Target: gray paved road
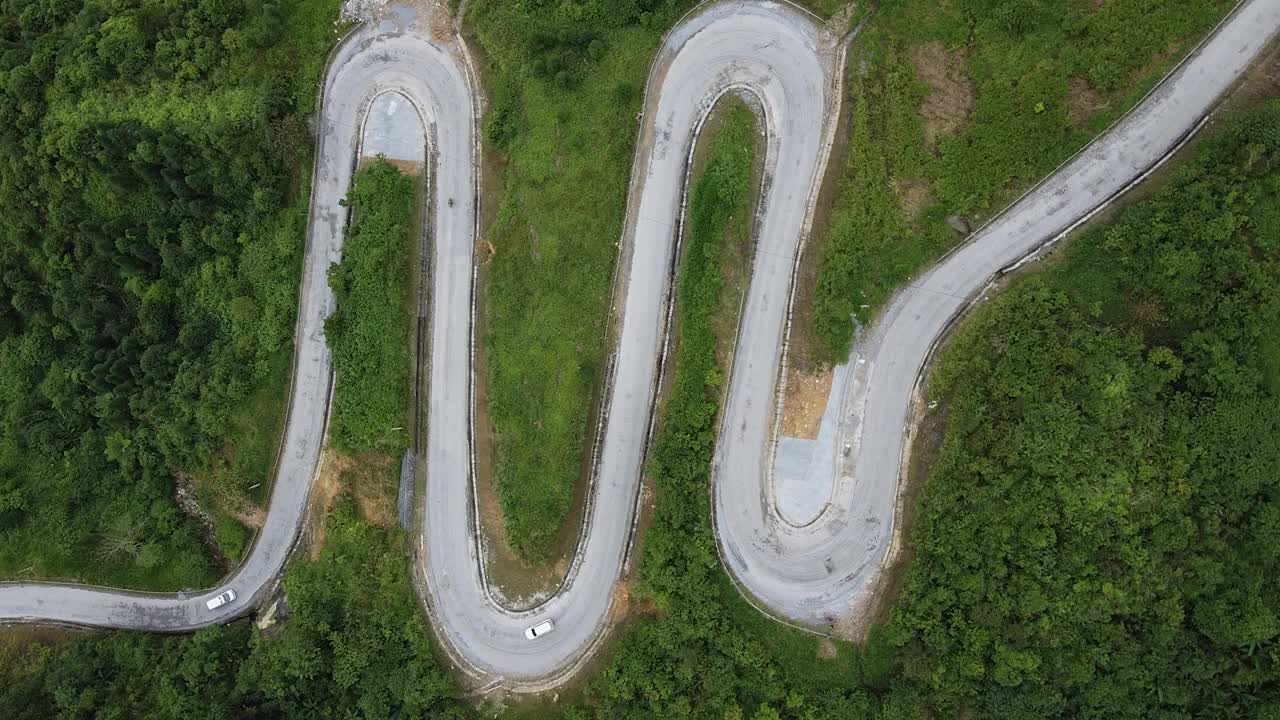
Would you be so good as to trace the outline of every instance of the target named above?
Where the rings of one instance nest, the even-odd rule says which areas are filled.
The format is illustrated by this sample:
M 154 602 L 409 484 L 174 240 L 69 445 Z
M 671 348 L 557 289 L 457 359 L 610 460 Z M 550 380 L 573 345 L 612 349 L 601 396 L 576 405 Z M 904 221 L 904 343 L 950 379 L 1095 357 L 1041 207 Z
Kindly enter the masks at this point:
M 384 24 L 362 28 L 337 51 L 325 81 L 290 417 L 267 523 L 245 565 L 224 584 L 241 591 L 237 603 L 213 613 L 202 602 L 218 590 L 182 597 L 36 583 L 0 585 L 0 619 L 40 620 L 112 627 L 183 631 L 241 615 L 268 591 L 297 535 L 322 442 L 332 369 L 321 331 L 333 302 L 324 277 L 329 264 L 339 257 L 346 216 L 338 201 L 346 194 L 365 112 L 377 96 L 394 90 L 415 106 L 427 132 L 434 218 L 429 416 L 419 576 L 437 633 L 460 666 L 479 677 L 529 689 L 553 685 L 577 665 L 605 630 L 629 540 L 666 321 L 664 304 L 689 150 L 697 129 L 716 98 L 731 90 L 752 96 L 767 120 L 766 187 L 759 224 L 759 243 L 716 460 L 714 513 L 723 557 L 735 576 L 757 600 L 778 614 L 812 625 L 853 608 L 874 576 L 891 533 L 893 500 L 908 398 L 932 340 L 991 273 L 1075 221 L 1157 159 L 1192 125 L 1280 25 L 1280 0 L 1251 0 L 1217 37 L 1135 114 L 1007 215 L 895 298 L 884 318 L 857 348 L 862 358 L 846 399 L 851 418 L 841 432 L 855 448 L 849 480 L 835 483 L 831 507 L 813 523 L 798 529 L 778 519 L 766 473 L 773 434 L 773 408 L 794 260 L 807 226 L 839 95 L 837 41 L 789 5 L 741 1 L 707 6 L 678 25 L 665 40 L 651 75 L 621 250 L 622 316 L 615 376 L 587 533 L 563 590 L 541 607 L 528 612 L 509 612 L 492 600 L 480 574 L 471 488 L 471 326 L 476 160 L 473 83 L 464 54 L 450 33 L 405 10 Z M 523 639 L 524 628 L 544 618 L 556 620 L 557 631 L 534 643 Z

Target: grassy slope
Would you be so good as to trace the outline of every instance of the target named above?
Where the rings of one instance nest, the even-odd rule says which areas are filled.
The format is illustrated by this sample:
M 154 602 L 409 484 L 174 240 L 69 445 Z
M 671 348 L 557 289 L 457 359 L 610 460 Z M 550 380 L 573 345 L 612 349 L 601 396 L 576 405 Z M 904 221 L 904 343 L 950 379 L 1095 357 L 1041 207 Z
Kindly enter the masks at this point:
M 1161 0 L 1114 0 L 1101 4 L 1077 0 L 1028 0 L 1000 5 L 969 0 L 918 2 L 884 2 L 854 47 L 849 65 L 849 93 L 854 104 L 842 185 L 823 251 L 811 322 L 824 347 L 813 350 L 837 360 L 847 354 L 854 314 L 864 323 L 897 286 L 962 239 L 944 223 L 948 216 L 959 215 L 976 221 L 988 216 L 1077 150 L 1136 100 L 1184 50 L 1234 4 L 1231 0 L 1195 0 L 1170 4 Z M 924 125 L 918 110 L 930 92 L 916 72 L 917 52 L 931 42 L 955 54 L 946 64 L 965 69 L 972 84 L 973 110 L 956 118 L 962 125 L 957 132 L 942 135 L 932 151 L 924 145 Z M 929 189 L 917 218 L 907 218 L 899 204 L 899 189 L 912 181 Z
M 409 321 L 404 300 L 410 273 L 416 182 L 383 160 L 357 172 L 349 199 L 354 220 L 344 246 L 342 264 L 332 266 L 328 277 L 337 299 L 337 309 L 326 323 L 325 332 L 332 348 L 337 379 L 331 437 L 334 447 L 348 452 L 381 451 L 397 454 L 407 447 L 410 424 L 405 415 L 405 393 L 409 387 L 410 367 Z
M 662 30 L 685 2 L 658 9 L 643 21 L 635 12 L 611 14 L 572 6 L 535 8 L 507 2 L 472 2 L 468 17 L 488 60 L 486 79 L 493 103 L 485 122 L 485 137 L 506 155 L 505 187 L 495 221 L 484 233 L 496 249 L 482 293 L 487 328 L 483 341 L 489 369 L 489 414 L 497 436 L 496 480 L 508 536 L 514 549 L 527 559 L 544 560 L 571 505 L 586 446 L 589 401 L 603 369 L 607 306 L 626 200 L 638 112 L 647 70 Z
M 981 216 L 1063 160 L 1136 96 L 1187 43 L 1220 15 L 1228 0 L 1172 4 L 1151 0 L 1116 0 L 1096 10 L 1084 0 L 1029 0 L 1006 12 L 974 1 L 954 0 L 945 3 L 885 2 L 853 55 L 850 85 L 855 104 L 843 188 L 829 229 L 811 321 L 824 347 L 812 350 L 834 359 L 845 353 L 855 310 L 864 320 L 895 286 L 960 239 L 942 221 L 952 213 Z M 622 221 L 638 104 L 648 62 L 662 27 L 677 16 L 682 3 L 657 5 L 647 17 L 620 11 L 612 16 L 593 5 L 530 9 L 517 4 L 476 2 L 469 18 L 489 60 L 486 79 L 493 101 L 485 133 L 507 156 L 505 191 L 496 220 L 486 233 L 496 249 L 485 290 L 490 416 L 497 435 L 497 484 L 511 543 L 520 555 L 544 559 L 571 504 L 583 460 L 590 398 L 603 364 L 604 313 Z M 942 140 L 936 156 L 924 150 L 917 110 L 926 92 L 910 65 L 915 47 L 934 40 L 966 53 L 977 99 L 968 129 Z M 1065 105 L 1069 77 L 1087 78 L 1109 106 L 1074 126 Z M 892 183 L 922 177 L 933 187 L 932 201 L 916 224 L 901 216 Z M 824 2 L 814 8 L 826 14 L 835 6 Z M 1127 31 L 1140 19 L 1146 32 Z

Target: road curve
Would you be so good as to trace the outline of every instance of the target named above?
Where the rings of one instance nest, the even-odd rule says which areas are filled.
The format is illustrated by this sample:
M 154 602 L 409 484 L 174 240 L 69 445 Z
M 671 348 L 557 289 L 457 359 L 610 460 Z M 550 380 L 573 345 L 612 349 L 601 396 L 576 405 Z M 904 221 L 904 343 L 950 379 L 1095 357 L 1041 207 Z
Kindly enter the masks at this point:
M 738 2 L 709 5 L 686 17 L 665 38 L 654 64 L 646 99 L 619 262 L 621 319 L 601 445 L 582 540 L 560 592 L 527 612 L 505 609 L 489 591 L 484 579 L 472 503 L 470 315 L 472 254 L 470 237 L 436 235 L 425 497 L 425 591 L 436 628 L 457 661 L 477 675 L 532 689 L 548 685 L 572 669 L 605 631 L 629 544 L 666 331 L 671 274 L 689 156 L 697 130 L 718 98 L 731 91 L 746 96 L 761 109 L 765 120 L 765 191 L 759 223 L 759 241 L 754 284 L 772 287 L 774 307 L 785 308 L 795 250 L 808 225 L 810 198 L 816 194 L 825 161 L 824 144 L 834 130 L 840 83 L 837 39 L 819 28 L 810 16 L 782 3 Z M 531 643 L 523 631 L 544 618 L 556 620 L 556 631 Z M 781 334 L 783 312 L 775 316 L 774 336 Z
M 425 130 L 433 236 L 429 412 L 420 544 L 415 567 L 437 635 L 456 662 L 472 675 L 520 689 L 547 688 L 572 672 L 604 633 L 627 556 L 666 328 L 671 271 L 690 147 L 712 104 L 727 91 L 750 96 L 765 120 L 765 182 L 757 225 L 757 250 L 715 462 L 715 522 L 725 564 L 754 601 L 780 616 L 815 627 L 855 610 L 877 574 L 892 534 L 894 499 L 911 394 L 934 341 L 994 272 L 1071 226 L 1150 167 L 1188 132 L 1280 27 L 1280 0 L 1247 0 L 1208 42 L 1123 122 L 891 301 L 882 319 L 858 341 L 839 448 L 850 444 L 849 458 L 839 457 L 828 510 L 803 528 L 789 525 L 776 513 L 768 471 L 775 433 L 774 408 L 796 257 L 807 231 L 840 96 L 839 43 L 806 14 L 785 4 L 752 1 L 708 4 L 681 21 L 665 38 L 650 74 L 619 261 L 621 321 L 600 455 L 583 538 L 562 591 L 532 611 L 510 612 L 492 598 L 482 576 L 472 499 L 472 305 L 477 208 L 476 86 L 465 49 L 442 21 L 403 11 L 356 30 L 334 53 L 324 82 L 307 249 L 301 290 L 290 412 L 267 520 L 245 562 L 220 588 L 189 594 L 151 594 L 50 583 L 0 583 L 0 621 L 33 621 L 161 631 L 189 630 L 242 616 L 269 594 L 301 529 L 310 484 L 320 460 L 333 376 L 322 327 L 334 304 L 326 279 L 328 266 L 339 259 L 347 215 L 339 202 L 347 193 L 368 106 L 384 92 L 397 92 L 414 105 Z M 226 586 L 238 589 L 238 601 L 211 613 L 203 602 Z M 556 620 L 556 632 L 531 643 L 523 629 L 544 618 Z
M 791 524 L 778 511 L 770 476 L 776 421 L 773 411 L 783 336 L 778 332 L 780 308 L 768 304 L 776 289 L 760 286 L 759 259 L 746 306 L 714 467 L 714 517 L 722 558 L 749 598 L 772 613 L 813 628 L 825 628 L 864 611 L 892 542 L 899 477 L 904 464 L 912 394 L 933 346 L 952 321 L 1002 268 L 1012 264 L 1076 225 L 1167 156 L 1188 135 L 1280 29 L 1280 0 L 1246 0 L 1129 114 L 922 276 L 915 278 L 892 298 L 879 320 L 855 341 L 833 454 L 828 505 L 815 519 L 802 525 Z

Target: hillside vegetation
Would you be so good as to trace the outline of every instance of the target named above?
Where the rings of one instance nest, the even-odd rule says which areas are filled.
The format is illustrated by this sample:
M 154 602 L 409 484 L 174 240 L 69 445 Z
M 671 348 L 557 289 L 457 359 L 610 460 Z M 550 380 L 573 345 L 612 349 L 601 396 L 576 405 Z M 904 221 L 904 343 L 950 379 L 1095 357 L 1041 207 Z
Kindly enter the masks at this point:
M 259 497 L 268 484 L 280 412 L 251 413 L 282 405 L 305 220 L 311 144 L 306 124 L 336 15 L 338 0 L 3 0 L 0 4 L 0 234 L 0 577 L 70 577 L 89 582 L 159 589 L 203 586 L 216 575 L 196 525 L 181 515 L 173 499 L 175 472 L 227 464 L 226 489 L 239 498 Z M 253 445 L 243 458 L 236 460 L 240 445 Z M 262 402 L 246 402 L 265 386 Z
M 603 718 L 691 717 L 714 718 L 1117 718 L 1272 717 L 1280 707 L 1280 521 L 1280 353 L 1280 101 L 1273 101 L 1212 137 L 1161 192 L 1073 242 L 1060 266 L 1018 281 L 1008 293 L 978 313 L 944 355 L 930 393 L 948 404 L 952 425 L 926 486 L 910 541 L 916 553 L 901 598 L 864 649 L 830 648 L 824 661 L 813 639 L 785 630 L 746 607 L 720 571 L 708 518 L 707 486 L 720 376 L 688 298 L 693 270 L 682 284 L 682 336 L 674 390 L 653 460 L 658 502 L 641 563 L 642 593 L 657 610 L 627 630 L 608 669 L 592 687 L 581 715 Z
M 720 291 L 725 248 L 746 244 L 750 117 L 730 117 L 694 190 L 687 258 L 680 284 L 677 364 L 654 456 L 656 507 L 640 560 L 632 614 L 603 670 L 578 698 L 532 710 L 540 718 L 767 720 L 982 718 L 1270 718 L 1280 709 L 1280 462 L 1280 352 L 1280 100 L 1230 122 L 1208 139 L 1162 190 L 1071 242 L 1059 263 L 1023 278 L 972 317 L 944 353 L 929 392 L 949 407 L 950 429 L 924 491 L 910 541 L 916 555 L 898 603 L 864 648 L 829 644 L 766 619 L 745 604 L 720 569 L 710 525 L 707 487 L 723 373 L 717 362 L 714 318 L 737 309 Z M 8 718 L 153 717 L 473 717 L 427 650 L 427 628 L 410 594 L 402 535 L 374 530 L 340 502 L 322 558 L 293 565 L 285 581 L 294 615 L 279 629 L 263 634 L 239 625 L 175 639 L 116 633 L 82 639 L 46 654 L 0 685 L 0 708 Z
M 853 333 L 852 316 L 865 323 L 898 286 L 964 238 L 945 220 L 959 217 L 970 229 L 1055 168 L 1128 108 L 1228 10 L 1236 0 L 1108 0 L 1102 3 L 1085 0 L 884 0 L 851 50 L 847 81 L 851 111 L 847 149 L 839 191 L 822 248 L 810 321 L 817 341 L 809 351 L 816 358 L 843 360 Z
M 464 717 L 449 676 L 433 657 L 429 630 L 414 599 L 403 532 L 380 530 L 359 517 L 350 496 L 340 498 L 329 521 L 325 549 L 318 559 L 295 562 L 283 581 L 289 600 L 289 617 L 281 625 L 262 632 L 246 622 L 201 630 L 193 636 L 171 637 L 117 632 L 80 639 L 63 648 L 44 663 L 0 684 L 0 707 L 11 720 L 114 718 L 197 720 L 254 717 L 305 718 L 430 718 L 442 720 Z
M 344 241 L 342 262 L 330 268 L 329 281 L 335 295 L 336 309 L 326 322 L 325 335 L 333 351 L 336 382 L 330 441 L 335 448 L 351 452 L 382 450 L 397 455 L 409 445 L 409 403 L 411 347 L 406 299 L 414 254 L 412 240 L 419 236 L 414 226 L 417 182 L 382 159 L 356 173 L 347 202 L 354 220 Z
M 1070 155 L 1127 106 L 1233 3 L 1229 0 L 1107 0 L 930 1 L 884 0 L 852 49 L 847 88 L 852 107 L 846 156 L 828 230 L 819 232 L 820 257 L 800 304 L 801 352 L 823 363 L 846 355 L 856 314 L 864 322 L 899 283 L 962 239 L 944 220 L 954 214 L 975 223 Z M 508 539 L 516 552 L 531 561 L 547 560 L 572 503 L 588 445 L 590 404 L 605 364 L 606 310 L 621 231 L 636 129 L 647 70 L 661 34 L 692 4 L 684 0 L 596 0 L 568 3 L 476 1 L 468 4 L 468 22 L 485 54 L 485 82 L 492 102 L 483 124 L 486 139 L 503 157 L 503 194 L 486 236 L 495 247 L 482 290 L 489 418 L 496 433 L 496 482 Z M 827 15 L 840 4 L 823 0 L 805 4 Z

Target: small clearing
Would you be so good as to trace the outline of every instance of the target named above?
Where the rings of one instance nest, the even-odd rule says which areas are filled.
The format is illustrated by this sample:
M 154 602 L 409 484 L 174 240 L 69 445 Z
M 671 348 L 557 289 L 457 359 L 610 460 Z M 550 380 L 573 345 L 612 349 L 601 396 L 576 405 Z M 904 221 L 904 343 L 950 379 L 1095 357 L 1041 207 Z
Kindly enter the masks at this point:
M 337 453 L 330 449 L 326 449 L 321 459 L 320 467 L 313 486 L 312 514 L 313 520 L 311 526 L 313 531 L 312 538 L 308 552 L 309 559 L 314 560 L 318 559 L 324 546 L 327 527 L 326 519 L 332 506 L 342 487 L 340 477 L 351 462 L 348 458 Z
M 916 50 L 913 57 L 919 79 L 928 86 L 929 92 L 919 110 L 924 122 L 924 139 L 926 147 L 931 151 L 936 151 L 938 142 L 942 137 L 955 134 L 964 129 L 975 104 L 974 88 L 967 71 L 967 56 L 963 49 L 949 51 L 937 40 L 920 46 Z
M 833 367 L 824 364 L 810 371 L 801 371 L 793 370 L 788 373 L 783 404 L 783 414 L 781 432 L 784 436 L 803 439 L 816 439 L 831 390 L 833 377 Z
M 1073 127 L 1077 129 L 1084 129 L 1089 120 L 1098 113 L 1109 108 L 1110 103 L 1105 99 L 1083 78 L 1071 78 L 1068 82 L 1068 88 L 1066 100 L 1068 119 Z
M 920 176 L 903 180 L 894 180 L 893 185 L 899 208 L 904 219 L 913 224 L 917 223 L 922 214 L 933 203 L 932 181 L 927 177 Z
M 838 648 L 834 642 L 829 638 L 823 637 L 818 642 L 817 656 L 819 659 L 828 660 L 838 657 Z
M 396 491 L 398 487 L 399 461 L 390 455 L 382 453 L 343 454 L 326 448 L 313 489 L 311 528 L 313 532 L 308 555 L 313 560 L 319 557 L 325 542 L 327 517 L 337 497 L 347 491 L 366 521 L 383 528 L 391 528 L 397 524 Z

